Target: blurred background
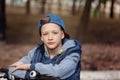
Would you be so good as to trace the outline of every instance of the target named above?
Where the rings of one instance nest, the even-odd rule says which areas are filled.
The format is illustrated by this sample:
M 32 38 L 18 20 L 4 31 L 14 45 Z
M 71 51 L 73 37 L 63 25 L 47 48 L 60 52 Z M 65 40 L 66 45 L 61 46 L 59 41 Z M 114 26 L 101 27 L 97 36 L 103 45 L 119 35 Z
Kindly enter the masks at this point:
M 84 70 L 92 71 L 103 70 L 120 70 L 120 18 L 120 0 L 0 0 L 0 67 L 7 67 L 14 62 L 18 60 L 25 55 L 40 42 L 40 39 L 37 28 L 37 25 L 41 17 L 45 14 L 49 13 L 53 13 L 59 15 L 65 22 L 66 27 L 67 31 L 71 36 L 72 38 L 76 39 L 81 42 L 82 47 L 81 64 L 81 69 Z

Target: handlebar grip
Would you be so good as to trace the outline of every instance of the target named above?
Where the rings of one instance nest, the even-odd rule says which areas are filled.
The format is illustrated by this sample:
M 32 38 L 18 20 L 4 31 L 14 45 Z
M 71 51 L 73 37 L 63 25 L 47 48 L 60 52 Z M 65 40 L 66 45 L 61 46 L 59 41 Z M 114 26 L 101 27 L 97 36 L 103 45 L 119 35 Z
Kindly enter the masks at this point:
M 0 72 L 4 73 L 8 73 L 8 69 L 4 68 L 0 68 Z
M 38 72 L 33 70 L 34 71 L 31 71 L 29 75 L 30 77 L 30 79 L 37 80 L 35 79 L 44 80 L 61 80 L 59 78 L 50 76 L 42 75 L 41 76 L 39 72 L 38 74 Z
M 29 72 L 31 73 L 29 74 L 31 79 L 33 79 L 37 77 L 38 73 L 37 72 L 33 70 L 34 71 Z

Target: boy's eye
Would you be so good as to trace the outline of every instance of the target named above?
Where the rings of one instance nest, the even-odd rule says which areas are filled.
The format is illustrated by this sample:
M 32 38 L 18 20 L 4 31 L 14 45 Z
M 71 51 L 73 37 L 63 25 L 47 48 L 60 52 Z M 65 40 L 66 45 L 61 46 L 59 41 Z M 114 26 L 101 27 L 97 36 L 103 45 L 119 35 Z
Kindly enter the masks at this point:
M 49 33 L 43 33 L 43 35 L 47 35 Z
M 58 32 L 53 32 L 54 34 L 58 34 Z

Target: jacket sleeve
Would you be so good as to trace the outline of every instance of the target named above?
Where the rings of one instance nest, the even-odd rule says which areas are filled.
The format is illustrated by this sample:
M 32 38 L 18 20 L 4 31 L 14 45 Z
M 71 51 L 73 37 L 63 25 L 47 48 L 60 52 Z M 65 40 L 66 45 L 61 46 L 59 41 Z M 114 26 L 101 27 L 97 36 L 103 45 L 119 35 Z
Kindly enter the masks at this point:
M 11 75 L 15 76 L 16 78 L 20 78 L 24 79 L 27 71 L 23 70 L 16 70 L 14 73 L 13 70 L 15 67 L 9 67 L 9 71 L 8 74 Z
M 80 59 L 80 55 L 77 53 L 74 53 L 70 54 L 71 55 L 65 57 L 59 64 L 56 64 L 54 65 L 50 63 L 50 64 L 36 63 L 37 64 L 33 64 L 35 63 L 31 64 L 30 68 L 31 70 L 35 70 L 39 72 L 41 75 L 45 75 L 49 76 L 58 77 L 61 79 L 64 79 L 70 76 L 74 73 Z
M 29 71 L 23 70 L 16 70 L 14 73 L 13 70 L 15 67 L 9 67 L 9 72 L 8 73 L 9 75 L 13 75 L 19 78 L 23 78 L 24 79 L 26 75 L 26 73 Z M 31 61 L 35 50 L 37 49 L 35 48 L 33 49 L 29 52 L 27 56 L 25 56 L 19 60 L 25 64 L 30 64 Z

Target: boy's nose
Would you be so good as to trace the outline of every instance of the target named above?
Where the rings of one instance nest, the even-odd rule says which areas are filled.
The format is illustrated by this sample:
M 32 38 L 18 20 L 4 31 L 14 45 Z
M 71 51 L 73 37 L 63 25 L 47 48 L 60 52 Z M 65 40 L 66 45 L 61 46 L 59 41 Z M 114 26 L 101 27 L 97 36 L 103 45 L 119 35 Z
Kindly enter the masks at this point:
M 52 34 L 49 34 L 48 37 L 49 40 L 52 40 L 53 38 Z

